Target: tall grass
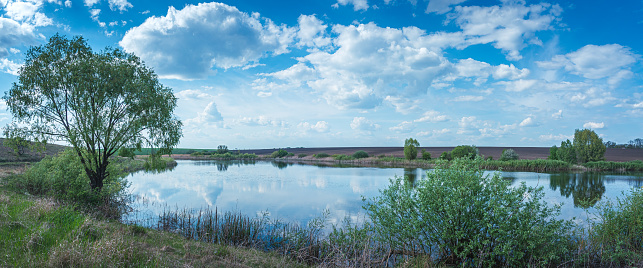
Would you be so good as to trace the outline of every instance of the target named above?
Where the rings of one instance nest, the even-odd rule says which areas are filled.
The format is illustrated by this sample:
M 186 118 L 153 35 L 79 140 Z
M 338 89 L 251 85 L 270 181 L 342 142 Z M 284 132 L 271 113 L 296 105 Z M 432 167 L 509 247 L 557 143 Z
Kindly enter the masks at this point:
M 623 162 L 600 161 L 594 162 L 588 162 L 583 165 L 591 170 L 600 171 L 643 171 L 643 161 L 639 160 L 633 160 L 635 161 Z

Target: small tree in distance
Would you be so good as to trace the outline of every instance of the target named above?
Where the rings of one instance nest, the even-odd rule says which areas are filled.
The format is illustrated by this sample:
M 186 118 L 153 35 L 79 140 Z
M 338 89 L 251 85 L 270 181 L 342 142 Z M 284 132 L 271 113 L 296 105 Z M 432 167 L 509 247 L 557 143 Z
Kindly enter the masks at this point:
M 606 149 L 606 147 L 602 140 L 593 130 L 587 129 L 580 130 L 576 129 L 575 132 L 573 145 L 575 150 L 578 163 L 583 163 L 595 161 L 600 161 L 604 160 L 604 156 Z
M 409 138 L 405 140 L 404 151 L 405 158 L 408 160 L 412 160 L 417 158 L 418 150 L 417 152 L 417 147 L 421 146 L 420 145 L 418 141 L 412 138 Z

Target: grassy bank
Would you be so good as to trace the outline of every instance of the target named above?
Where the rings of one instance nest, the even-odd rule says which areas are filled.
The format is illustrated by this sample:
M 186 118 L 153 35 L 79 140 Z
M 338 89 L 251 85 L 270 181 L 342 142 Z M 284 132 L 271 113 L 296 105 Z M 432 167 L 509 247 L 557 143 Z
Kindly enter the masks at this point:
M 0 267 L 231 267 L 301 267 L 305 266 L 273 253 L 268 253 L 256 250 L 194 241 L 174 233 L 155 230 L 134 225 L 127 225 L 112 221 L 98 219 L 74 209 L 73 204 L 63 204 L 51 198 L 29 196 L 11 191 L 5 186 L 0 186 Z

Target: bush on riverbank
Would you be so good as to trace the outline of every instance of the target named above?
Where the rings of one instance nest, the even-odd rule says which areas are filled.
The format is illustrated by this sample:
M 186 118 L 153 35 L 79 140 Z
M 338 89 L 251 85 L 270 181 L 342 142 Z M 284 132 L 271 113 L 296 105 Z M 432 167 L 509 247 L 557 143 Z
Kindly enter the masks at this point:
M 599 171 L 643 171 L 643 161 L 639 160 L 633 160 L 635 161 L 623 162 L 600 161 L 596 162 L 588 162 L 582 165 L 592 170 Z
M 427 173 L 428 178 L 416 181 L 413 187 L 402 178 L 393 179 L 389 187 L 381 191 L 381 195 L 368 201 L 365 208 L 372 221 L 376 240 L 389 246 L 391 251 L 404 256 L 424 257 L 442 264 L 481 266 L 489 267 L 496 266 L 524 267 L 530 265 L 543 266 L 563 262 L 571 250 L 572 239 L 569 233 L 573 226 L 573 222 L 554 219 L 560 214 L 560 206 L 548 207 L 544 201 L 542 188 L 531 188 L 522 184 L 517 187 L 510 187 L 510 182 L 502 179 L 498 173 L 485 177 L 476 162 L 456 160 L 449 163 L 442 163 L 434 170 Z

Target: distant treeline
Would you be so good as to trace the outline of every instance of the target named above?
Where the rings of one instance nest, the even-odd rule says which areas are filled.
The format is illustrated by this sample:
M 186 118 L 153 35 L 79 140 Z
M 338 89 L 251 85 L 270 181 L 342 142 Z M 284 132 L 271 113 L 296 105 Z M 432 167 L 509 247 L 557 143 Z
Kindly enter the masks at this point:
M 643 148 L 643 139 L 641 138 L 636 138 L 638 139 L 631 140 L 626 144 L 616 144 L 618 143 L 612 141 L 608 141 L 604 143 L 607 148 Z

